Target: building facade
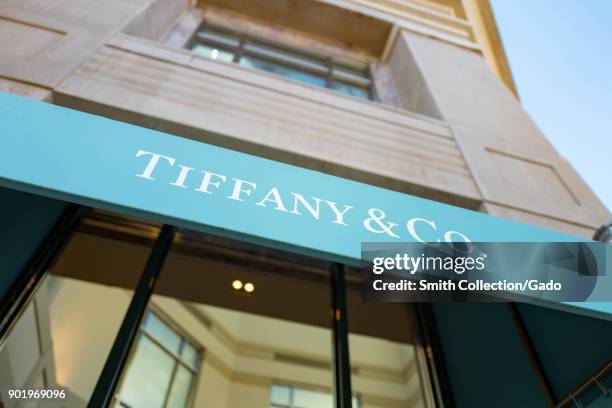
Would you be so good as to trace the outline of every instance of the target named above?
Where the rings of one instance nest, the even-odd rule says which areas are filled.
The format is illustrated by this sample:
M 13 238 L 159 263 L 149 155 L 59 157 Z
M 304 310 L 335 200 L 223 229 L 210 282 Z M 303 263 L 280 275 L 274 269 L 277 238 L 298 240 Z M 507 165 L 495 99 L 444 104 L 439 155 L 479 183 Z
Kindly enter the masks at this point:
M 358 271 L 278 245 L 273 248 L 232 235 L 181 228 L 172 233 L 151 298 L 129 337 L 122 330 L 139 290 L 142 270 L 149 270 L 163 223 L 150 212 L 132 212 L 95 204 L 86 212 L 54 194 L 34 194 L 18 185 L 3 182 L 0 251 L 5 267 L 2 292 L 5 330 L 0 357 L 0 386 L 6 388 L 65 387 L 70 398 L 47 403 L 68 407 L 96 406 L 105 384 L 115 383 L 109 402 L 114 407 L 315 408 L 337 406 L 362 408 L 569 406 L 575 397 L 595 407 L 602 401 L 596 385 L 609 383 L 612 325 L 606 312 L 516 304 L 443 304 L 427 306 L 364 303 L 360 296 Z M 7 0 L 0 3 L 0 90 L 189 140 L 238 152 L 586 239 L 611 215 L 567 162 L 555 150 L 520 105 L 488 0 L 139 0 Z M 319 203 L 327 202 L 337 224 L 342 224 L 340 203 L 315 198 L 316 206 L 294 195 L 284 211 L 319 216 Z M 113 382 L 106 371 L 118 338 L 128 339 L 129 351 Z M 191 188 L 206 194 L 233 176 L 205 172 Z M 181 189 L 202 169 L 183 163 L 173 185 Z M 244 180 L 227 196 L 242 201 L 256 192 Z M 83 131 L 81 148 L 93 155 L 102 153 Z M 257 204 L 282 206 L 279 198 L 268 193 Z M 50 269 L 23 285 L 25 271 Z M 155 169 L 142 163 L 141 178 L 153 180 Z M 284 241 L 271 221 L 269 235 L 276 241 Z M 31 402 L 6 400 L 4 406 L 33 406 Z M 245 218 L 238 225 L 256 222 Z

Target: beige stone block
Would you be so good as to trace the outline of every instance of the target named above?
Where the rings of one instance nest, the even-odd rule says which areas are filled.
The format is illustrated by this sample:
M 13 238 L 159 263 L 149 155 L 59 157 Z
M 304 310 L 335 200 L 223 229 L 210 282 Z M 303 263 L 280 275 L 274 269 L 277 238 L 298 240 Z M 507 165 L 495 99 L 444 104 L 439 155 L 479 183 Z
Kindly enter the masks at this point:
M 485 202 L 480 209 L 489 214 L 510 220 L 526 224 L 533 225 L 560 232 L 584 238 L 591 239 L 596 229 L 591 227 L 572 223 L 561 220 L 540 215 L 501 205 Z
M 133 35 L 152 40 L 160 40 L 164 34 L 168 32 L 183 13 L 186 13 L 191 4 L 191 0 L 152 0 L 134 17 L 122 31 L 128 34 Z
M 551 148 L 550 144 L 504 84 L 495 75 L 489 68 L 481 55 L 475 52 L 431 38 L 427 38 L 414 33 L 405 32 L 402 36 L 408 45 L 409 51 L 413 56 L 428 86 L 443 118 L 451 124 L 477 128 L 492 139 L 503 138 L 509 143 L 524 144 Z
M 47 102 L 51 102 L 52 98 L 52 94 L 51 90 L 8 79 L 0 78 L 0 91 L 28 97 L 30 98 Z
M 0 4 L 0 55 L 5 55 L 0 60 L 0 76 L 45 87 L 52 88 L 97 48 L 107 34 L 98 28 L 83 25 L 81 21 L 70 21 L 38 8 L 30 10 L 23 7 L 14 6 L 10 4 Z
M 163 37 L 161 41 L 167 45 L 179 48 L 185 48 L 203 21 L 202 14 L 197 7 L 188 11 L 181 16 L 177 22 Z
M 610 214 L 596 196 L 565 160 L 549 149 L 506 142 L 483 135 L 479 129 L 453 126 L 453 131 L 459 145 L 464 153 L 470 169 L 485 201 L 518 209 L 540 215 L 594 228 L 610 218 Z
M 6 5 L 24 10 L 27 14 L 44 14 L 49 17 L 62 21 L 80 25 L 85 28 L 95 31 L 101 30 L 105 31 L 120 30 L 141 10 L 153 0 L 107 0 L 103 1 L 89 0 L 61 0 L 57 1 L 41 0 L 8 0 L 4 2 Z M 167 0 L 170 2 L 176 0 Z
M 37 26 L 24 21 L 20 21 L 0 16 L 0 52 L 4 58 L 15 58 L 27 60 L 37 57 L 47 49 L 57 43 L 67 33 L 47 27 Z
M 429 87 L 406 45 L 404 36 L 399 35 L 389 57 L 388 68 L 392 76 L 401 105 L 405 109 L 440 119 L 441 115 L 437 106 L 431 94 Z

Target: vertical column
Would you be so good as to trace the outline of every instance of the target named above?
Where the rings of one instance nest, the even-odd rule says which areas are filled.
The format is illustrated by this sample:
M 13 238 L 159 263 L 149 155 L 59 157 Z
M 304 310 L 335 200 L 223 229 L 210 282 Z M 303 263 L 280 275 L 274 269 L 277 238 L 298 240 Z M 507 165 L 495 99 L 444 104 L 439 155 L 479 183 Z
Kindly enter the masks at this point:
M 351 408 L 352 404 L 351 374 L 350 369 L 348 338 L 348 320 L 346 302 L 346 295 L 345 274 L 344 265 L 336 263 L 331 265 L 330 271 L 331 283 L 332 328 L 333 332 L 333 362 L 335 401 L 335 408 Z

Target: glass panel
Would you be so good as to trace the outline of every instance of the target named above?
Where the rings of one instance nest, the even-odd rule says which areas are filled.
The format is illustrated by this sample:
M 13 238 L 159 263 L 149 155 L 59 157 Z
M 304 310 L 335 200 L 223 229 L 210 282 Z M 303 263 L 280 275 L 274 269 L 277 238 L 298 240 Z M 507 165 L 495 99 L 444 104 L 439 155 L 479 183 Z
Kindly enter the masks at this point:
M 188 369 L 181 365 L 179 365 L 176 372 L 170 392 L 168 401 L 167 408 L 183 408 L 187 406 L 193 375 Z
M 288 386 L 276 385 L 272 385 L 270 391 L 270 403 L 275 404 L 286 406 L 290 405 L 291 390 Z
M 332 89 L 345 94 L 363 99 L 370 99 L 370 94 L 368 89 L 352 85 L 334 80 L 332 84 Z
M 349 343 L 353 392 L 363 398 L 370 400 L 385 399 L 391 407 L 405 408 L 424 405 L 423 390 L 416 360 L 417 356 L 415 342 L 416 322 L 412 305 L 403 303 L 387 303 L 363 302 L 360 290 L 349 288 L 347 292 L 347 298 L 349 326 Z M 358 401 L 353 398 L 353 408 L 359 407 Z M 368 374 L 376 372 L 386 373 L 384 376 Z M 360 371 L 361 367 L 368 368 Z
M 181 342 L 181 338 L 174 330 L 169 327 L 154 314 L 156 313 L 149 312 L 145 321 L 144 327 L 147 332 L 171 351 L 178 355 Z
M 334 404 L 332 395 L 328 392 L 309 390 L 297 388 L 293 390 L 294 392 L 293 406 L 297 408 L 333 408 Z
M 199 360 L 199 353 L 189 342 L 185 341 L 181 350 L 181 359 L 191 367 L 195 369 L 197 368 Z
M 326 75 L 328 71 L 328 67 L 323 60 L 310 57 L 294 52 L 289 51 L 285 49 L 272 46 L 260 44 L 250 41 L 245 44 L 245 52 L 250 55 L 266 60 L 270 60 L 283 65 L 292 66 L 296 68 L 314 72 L 322 75 Z
M 199 43 L 197 43 L 193 46 L 192 51 L 197 54 L 212 59 L 227 62 L 232 62 L 234 58 L 234 54 L 230 51 L 222 49 L 223 48 L 214 47 Z
M 45 385 L 55 387 L 59 384 L 69 390 L 70 400 L 85 407 L 90 398 L 127 310 L 133 291 L 151 249 L 145 239 L 137 243 L 124 241 L 113 230 L 115 239 L 108 239 L 108 225 L 103 219 L 112 215 L 94 210 L 77 228 L 50 271 L 50 275 L 42 282 L 32 301 L 25 309 L 7 336 L 6 342 L 0 350 L 0 364 L 0 388 L 35 388 L 43 376 L 50 382 Z
M 326 78 L 322 76 L 310 73 L 272 62 L 249 56 L 242 56 L 240 60 L 240 65 L 266 71 L 302 82 L 322 87 L 326 87 Z
M 234 407 L 267 408 L 275 405 L 270 398 L 281 401 L 281 390 L 271 390 L 271 384 L 304 384 L 313 389 L 332 389 L 332 372 L 331 335 L 329 313 L 330 297 L 326 264 L 307 258 L 312 263 L 304 265 L 295 262 L 300 256 L 231 240 L 218 238 L 187 230 L 179 230 L 180 238 L 174 241 L 156 285 L 152 301 L 159 310 L 164 310 L 188 337 L 197 340 L 197 347 L 202 350 L 198 371 L 192 383 L 193 407 Z M 232 284 L 239 279 L 242 285 Z
M 162 408 L 171 379 L 175 364 L 175 359 L 154 342 L 145 335 L 141 335 L 138 341 L 135 353 L 129 365 L 119 393 L 120 399 L 133 408 L 153 408 L 157 407 Z

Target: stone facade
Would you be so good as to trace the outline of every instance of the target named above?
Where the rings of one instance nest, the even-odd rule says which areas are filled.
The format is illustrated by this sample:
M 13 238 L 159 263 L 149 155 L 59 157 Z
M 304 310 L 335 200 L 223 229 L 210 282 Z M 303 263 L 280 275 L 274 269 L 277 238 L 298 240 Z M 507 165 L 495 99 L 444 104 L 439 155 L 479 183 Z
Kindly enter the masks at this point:
M 194 4 L 187 0 L 111 0 L 103 2 L 67 0 L 3 1 L 0 7 L 0 89 L 226 147 L 528 223 L 587 237 L 611 215 L 567 162 L 554 149 L 519 104 L 487 1 L 476 0 L 384 0 L 278 0 L 270 1 L 210 0 Z M 360 100 L 232 64 L 206 59 L 182 47 L 203 20 L 219 21 L 246 28 L 305 47 L 342 54 L 370 63 L 381 103 Z

